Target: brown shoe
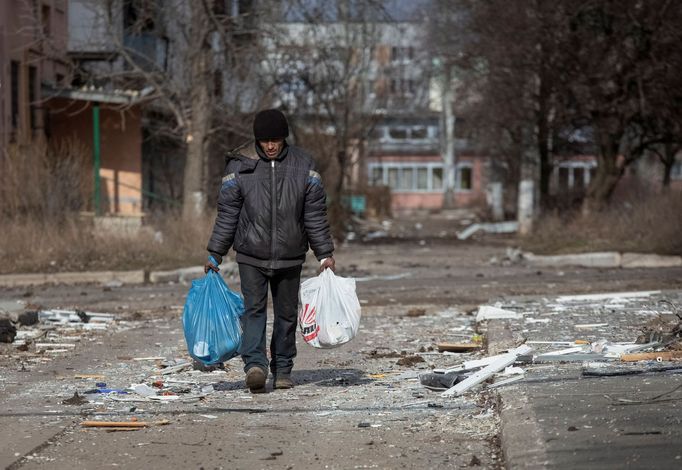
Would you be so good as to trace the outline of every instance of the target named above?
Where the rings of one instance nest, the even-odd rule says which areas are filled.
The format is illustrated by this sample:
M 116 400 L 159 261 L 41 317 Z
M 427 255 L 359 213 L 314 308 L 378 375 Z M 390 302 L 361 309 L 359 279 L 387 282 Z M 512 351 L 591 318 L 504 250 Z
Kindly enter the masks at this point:
M 289 376 L 279 376 L 281 377 L 277 377 L 274 379 L 273 388 L 276 389 L 290 389 L 294 387 L 294 384 L 292 380 Z
M 250 368 L 246 373 L 245 382 L 246 382 L 246 386 L 250 389 L 251 393 L 264 393 L 265 391 L 266 373 L 259 367 L 255 366 Z

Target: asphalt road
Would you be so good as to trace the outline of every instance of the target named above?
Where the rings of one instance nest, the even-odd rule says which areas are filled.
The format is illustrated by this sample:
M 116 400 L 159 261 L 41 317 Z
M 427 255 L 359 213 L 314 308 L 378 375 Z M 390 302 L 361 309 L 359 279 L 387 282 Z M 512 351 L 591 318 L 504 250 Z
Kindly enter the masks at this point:
M 591 292 L 676 288 L 682 284 L 682 268 L 650 269 L 541 269 L 504 261 L 505 246 L 410 241 L 380 245 L 341 247 L 336 255 L 339 274 L 358 278 L 357 290 L 363 309 L 362 329 L 355 341 L 339 349 L 319 351 L 300 342 L 292 390 L 253 395 L 244 390 L 240 360 L 229 361 L 226 372 L 206 373 L 187 371 L 168 377 L 160 376 L 159 363 L 133 359 L 151 356 L 169 359 L 187 357 L 179 319 L 188 286 L 175 284 L 104 288 L 95 285 L 42 287 L 0 290 L 2 308 L 27 304 L 47 308 L 73 308 L 117 314 L 117 321 L 104 332 L 57 332 L 58 341 L 75 343 L 74 349 L 61 353 L 20 352 L 13 345 L 0 345 L 1 446 L 0 465 L 10 468 L 92 468 L 126 466 L 154 468 L 449 468 L 469 467 L 498 468 L 505 464 L 500 445 L 502 431 L 497 400 L 492 393 L 472 393 L 456 399 L 444 399 L 420 386 L 416 373 L 457 363 L 461 358 L 436 354 L 428 349 L 441 341 L 454 341 L 473 333 L 473 317 L 467 314 L 480 303 L 524 295 L 544 297 Z M 169 388 L 184 383 L 190 391 L 177 392 L 181 400 L 165 403 L 142 401 L 114 401 L 111 397 L 89 396 L 87 404 L 65 406 L 64 400 L 92 388 L 100 380 L 117 389 L 162 379 Z M 141 421 L 169 420 L 169 424 L 133 431 L 112 433 L 80 426 L 83 420 L 128 420 L 134 417 Z M 215 390 L 199 400 L 183 400 L 208 384 Z M 415 356 L 425 361 L 398 365 L 402 358 Z M 101 374 L 101 379 L 77 379 L 76 374 Z M 312 259 L 303 276 L 312 275 L 315 267 Z M 237 279 L 228 279 L 228 284 L 238 290 Z

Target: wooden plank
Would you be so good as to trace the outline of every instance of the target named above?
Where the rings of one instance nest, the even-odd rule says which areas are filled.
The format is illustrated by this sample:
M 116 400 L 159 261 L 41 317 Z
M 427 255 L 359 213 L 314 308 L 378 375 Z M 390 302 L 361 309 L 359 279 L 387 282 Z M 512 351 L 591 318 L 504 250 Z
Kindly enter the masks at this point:
M 668 351 L 664 352 L 639 353 L 629 354 L 624 354 L 620 356 L 621 361 L 626 362 L 646 361 L 648 360 L 663 361 L 682 360 L 682 351 Z
M 136 421 L 83 421 L 80 426 L 89 427 L 117 428 L 139 428 L 146 427 L 154 425 L 166 425 L 171 422 L 167 420 L 163 420 L 161 421 L 150 422 Z
M 437 347 L 440 352 L 446 351 L 453 352 L 464 352 L 481 349 L 481 345 L 477 343 L 437 343 Z

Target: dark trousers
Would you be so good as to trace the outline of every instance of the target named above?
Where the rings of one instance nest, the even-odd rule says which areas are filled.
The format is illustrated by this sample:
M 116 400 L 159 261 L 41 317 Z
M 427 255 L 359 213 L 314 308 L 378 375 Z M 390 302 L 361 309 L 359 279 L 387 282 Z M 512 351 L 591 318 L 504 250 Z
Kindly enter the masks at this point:
M 242 294 L 244 298 L 245 312 L 241 319 L 243 333 L 241 347 L 239 351 L 245 364 L 244 371 L 254 366 L 260 367 L 267 372 L 268 366 L 266 351 L 266 334 L 268 285 L 272 293 L 274 312 L 273 332 L 270 344 L 271 360 L 269 365 L 272 373 L 280 376 L 290 374 L 296 354 L 296 339 L 298 300 L 298 295 L 300 284 L 301 266 L 273 270 L 240 263 L 239 268 Z

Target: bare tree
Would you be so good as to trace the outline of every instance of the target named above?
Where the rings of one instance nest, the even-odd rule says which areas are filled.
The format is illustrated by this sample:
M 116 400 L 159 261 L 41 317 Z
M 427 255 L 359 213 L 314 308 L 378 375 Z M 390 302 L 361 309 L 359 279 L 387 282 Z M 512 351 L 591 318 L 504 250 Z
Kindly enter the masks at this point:
M 442 48 L 460 67 L 469 71 L 469 88 L 481 96 L 475 104 L 488 126 L 505 129 L 503 143 L 522 142 L 522 149 L 511 152 L 521 156 L 529 145 L 535 148 L 540 167 L 540 189 L 543 196 L 548 195 L 551 170 L 551 158 L 557 136 L 578 124 L 592 128 L 599 167 L 589 186 L 583 207 L 585 211 L 597 210 L 606 205 L 626 166 L 635 160 L 651 145 L 669 142 L 678 131 L 674 109 L 679 108 L 679 89 L 671 72 L 679 59 L 680 25 L 682 18 L 682 4 L 666 0 L 638 1 L 596 0 L 543 2 L 538 0 L 486 1 L 460 0 L 452 14 L 439 15 L 445 29 L 459 26 L 461 32 L 454 43 L 445 43 Z M 446 13 L 453 2 L 435 2 L 441 12 Z M 443 35 L 436 30 L 433 43 Z
M 300 136 L 313 135 L 315 141 L 326 143 L 325 154 L 321 156 L 322 167 L 334 167 L 339 176 L 329 187 L 333 210 L 340 208 L 341 197 L 351 181 L 351 169 L 361 162 L 366 141 L 385 108 L 387 97 L 384 91 L 388 86 L 377 57 L 382 32 L 380 22 L 386 15 L 378 1 L 352 2 L 348 0 L 330 3 L 331 10 L 316 8 L 325 3 L 294 0 L 285 3 L 296 15 L 287 22 L 274 18 L 275 32 L 269 45 L 268 69 L 282 106 L 297 118 Z M 274 10 L 276 15 L 282 15 L 281 10 Z
M 115 56 L 121 64 L 113 70 L 92 69 L 82 72 L 84 80 L 116 87 L 154 87 L 148 98 L 147 111 L 154 112 L 152 131 L 174 138 L 185 151 L 182 198 L 184 218 L 190 219 L 204 211 L 209 187 L 209 155 L 226 135 L 240 136 L 246 133 L 244 114 L 251 115 L 262 97 L 257 78 L 258 60 L 252 60 L 259 45 L 259 31 L 256 26 L 257 10 L 235 11 L 232 7 L 233 2 L 201 0 L 190 2 L 179 0 L 79 0 L 91 8 L 108 30 L 107 40 L 114 46 Z

